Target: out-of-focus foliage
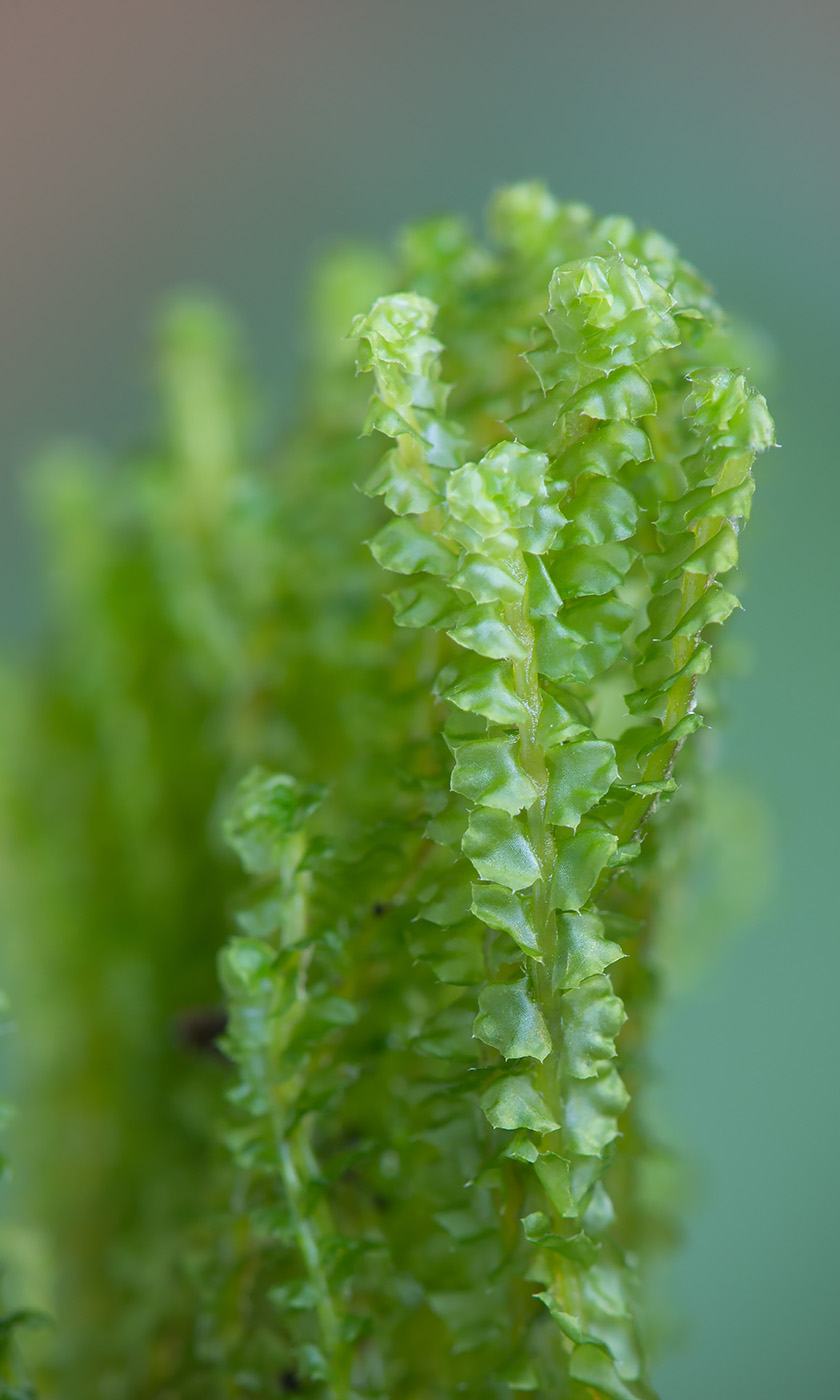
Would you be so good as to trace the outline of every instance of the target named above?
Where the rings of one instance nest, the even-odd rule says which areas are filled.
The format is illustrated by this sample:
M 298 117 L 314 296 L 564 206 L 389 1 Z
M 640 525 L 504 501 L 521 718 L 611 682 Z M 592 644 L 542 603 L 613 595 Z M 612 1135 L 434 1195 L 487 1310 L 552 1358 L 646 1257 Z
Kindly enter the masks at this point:
M 79 451 L 57 453 L 40 471 L 38 496 L 52 586 L 49 631 L 38 657 L 4 684 L 2 868 L 11 982 L 26 1053 L 16 1092 L 26 1106 L 15 1201 L 21 1218 L 47 1242 L 44 1297 L 57 1319 L 56 1341 L 37 1355 L 43 1396 L 126 1400 L 303 1393 L 331 1400 L 484 1400 L 516 1391 L 620 1400 L 649 1397 L 637 1307 L 639 1259 L 669 1233 L 646 1188 L 656 1156 L 634 1109 L 656 967 L 655 934 L 691 801 L 690 751 L 698 742 L 714 629 L 738 604 L 727 585 L 750 500 L 752 458 L 773 440 L 764 400 L 746 385 L 709 289 L 664 239 L 526 186 L 504 190 L 492 205 L 487 245 L 454 218 L 410 228 L 390 259 L 355 249 L 327 263 L 314 291 L 312 349 L 296 432 L 277 455 L 256 450 L 253 401 L 232 327 L 208 304 L 188 301 L 169 314 L 158 343 L 162 422 L 151 446 L 115 471 Z

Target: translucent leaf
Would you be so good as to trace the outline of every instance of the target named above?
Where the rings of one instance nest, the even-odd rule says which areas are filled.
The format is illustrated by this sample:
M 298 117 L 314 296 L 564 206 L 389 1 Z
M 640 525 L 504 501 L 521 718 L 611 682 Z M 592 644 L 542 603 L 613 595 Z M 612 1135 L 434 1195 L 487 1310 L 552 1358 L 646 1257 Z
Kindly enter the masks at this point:
M 512 1391 L 533 1391 L 539 1389 L 539 1380 L 532 1363 L 526 1356 L 521 1356 L 511 1363 L 501 1372 L 501 1379 Z
M 558 915 L 557 927 L 558 931 L 555 959 L 552 971 L 552 984 L 555 989 L 566 990 L 578 987 L 588 979 L 604 972 L 607 967 L 626 955 L 619 945 L 605 938 L 603 923 L 597 915 L 566 912 Z
M 726 519 L 717 534 L 693 552 L 683 563 L 682 567 L 685 572 L 704 574 L 720 574 L 728 571 L 738 564 L 738 535 L 731 523 Z
M 538 669 L 541 674 L 554 681 L 566 681 L 580 678 L 580 652 L 584 639 L 576 632 L 571 630 L 556 618 L 544 618 L 537 625 L 536 652 Z
M 551 904 L 556 909 L 578 912 L 587 901 L 600 875 L 616 848 L 618 840 L 610 833 L 597 828 L 579 831 L 558 843 L 558 851 L 551 886 Z
M 415 584 L 394 590 L 387 595 L 394 609 L 394 621 L 398 626 L 414 628 L 450 626 L 458 617 L 460 609 L 457 601 L 447 586 L 436 577 L 420 578 Z
M 703 726 L 703 717 L 698 712 L 693 712 L 681 719 L 671 730 L 661 732 L 655 739 L 643 747 L 639 752 L 639 760 L 654 752 L 663 745 L 680 742 Z
M 428 1303 L 435 1313 L 447 1324 L 455 1339 L 452 1350 L 455 1355 L 486 1346 L 494 1341 L 501 1329 L 501 1322 L 497 1308 L 490 1305 L 484 1290 L 471 1289 L 463 1291 L 440 1291 L 428 1294 Z
M 633 420 L 656 412 L 656 398 L 649 382 L 637 367 L 630 366 L 616 370 L 607 377 L 582 388 L 563 404 L 562 413 L 578 412 L 596 420 Z
M 219 975 L 224 989 L 231 997 L 258 992 L 261 983 L 272 971 L 277 955 L 268 943 L 245 937 L 233 937 L 219 952 Z
M 539 503 L 522 512 L 519 527 L 519 544 L 524 554 L 537 556 L 542 555 L 554 547 L 559 533 L 566 523 L 566 517 L 555 505 L 548 503 Z
M 420 922 L 417 934 L 410 939 L 410 947 L 413 955 L 428 965 L 442 984 L 460 987 L 475 986 L 487 979 L 481 944 L 477 935 L 477 925 L 469 923 L 442 931 L 439 926 L 431 927 Z
M 537 733 L 538 741 L 544 750 L 549 750 L 589 732 L 591 725 L 591 719 L 584 705 L 573 696 L 569 696 L 569 708 L 554 697 L 546 694 L 543 699 Z
M 319 786 L 299 784 L 292 776 L 257 767 L 250 771 L 237 787 L 229 814 L 223 825 L 224 837 L 237 854 L 248 872 L 254 874 L 267 874 L 276 871 L 292 836 L 299 831 L 305 820 L 323 801 L 324 789 Z
M 702 500 L 693 504 L 686 514 L 686 520 L 690 522 L 719 517 L 748 519 L 755 487 L 753 479 L 749 477 L 739 485 L 722 492 L 704 492 Z
M 575 1216 L 576 1207 L 572 1197 L 569 1164 L 563 1157 L 551 1152 L 541 1153 L 534 1165 L 534 1169 L 550 1200 L 560 1216 Z
M 608 978 L 602 975 L 592 977 L 564 995 L 561 1002 L 564 1061 L 569 1073 L 578 1079 L 593 1078 L 602 1071 L 605 1062 L 616 1056 L 615 1038 L 627 1018 L 621 1000 L 614 994 Z
M 651 445 L 645 432 L 636 424 L 625 420 L 609 422 L 594 428 L 579 441 L 565 451 L 560 460 L 562 473 L 572 478 L 591 472 L 606 476 L 615 475 L 629 460 L 638 463 L 647 461 L 652 455 Z
M 713 583 L 704 592 L 701 597 L 681 618 L 670 636 L 692 636 L 699 632 L 709 624 L 724 622 L 734 610 L 741 607 L 738 599 L 719 585 Z
M 524 951 L 541 961 L 537 931 L 532 921 L 530 912 L 522 898 L 502 886 L 494 884 L 473 884 L 472 889 L 472 912 L 490 927 L 508 933 Z
M 473 555 L 468 557 L 453 576 L 451 580 L 452 585 L 469 593 L 477 603 L 492 603 L 498 601 L 509 603 L 516 603 L 522 598 L 526 581 L 517 577 L 500 565 L 480 556 Z
M 511 1159 L 532 1164 L 536 1161 L 539 1155 L 539 1151 L 530 1139 L 520 1132 L 514 1138 L 505 1150 L 505 1156 Z
M 551 1051 L 551 1040 L 543 1015 L 530 997 L 527 978 L 515 983 L 489 985 L 479 995 L 479 1011 L 474 1023 L 473 1034 L 487 1044 L 498 1050 L 507 1060 L 531 1056 L 542 1062 Z
M 477 605 L 464 610 L 457 625 L 448 630 L 448 635 L 460 645 L 481 655 L 493 659 L 517 661 L 525 660 L 527 653 L 525 646 L 514 634 L 498 614 L 498 610 L 491 605 Z
M 629 491 L 614 481 L 598 476 L 589 480 L 565 509 L 569 522 L 564 534 L 564 543 L 597 545 L 624 540 L 635 533 L 639 505 Z
M 422 911 L 418 918 L 447 928 L 463 919 L 469 913 L 471 896 L 469 884 L 459 878 L 460 872 L 455 869 L 446 872 L 447 877 L 438 884 L 422 889 L 417 895 Z
M 517 757 L 519 742 L 517 735 L 500 738 L 488 738 L 460 745 L 455 751 L 456 761 L 451 776 L 451 788 L 480 805 L 514 814 L 531 805 L 538 795 L 532 781 L 520 766 Z
M 633 618 L 633 608 L 613 596 L 585 598 L 567 605 L 564 611 L 565 623 L 579 635 L 587 639 L 580 652 L 578 663 L 583 679 L 592 678 L 609 668 L 621 654 L 624 634 Z
M 378 395 L 374 394 L 371 398 L 362 428 L 362 434 L 366 436 L 378 431 L 387 437 L 396 438 L 404 435 L 419 439 L 420 435 L 416 425 L 400 413 L 390 404 Z M 403 398 L 409 397 L 403 394 Z
M 564 1108 L 564 1123 L 571 1151 L 583 1156 L 600 1157 L 609 1143 L 618 1136 L 617 1118 L 629 1101 L 629 1095 L 617 1071 L 611 1067 L 599 1079 L 573 1080 L 568 1084 Z
M 497 498 L 493 490 L 494 483 L 488 473 L 483 471 L 480 464 L 468 463 L 451 474 L 447 483 L 447 504 L 455 518 L 466 524 L 481 537 L 488 539 L 507 527 L 510 522 L 510 515 L 506 504 Z
M 568 547 L 560 551 L 551 568 L 553 580 L 563 598 L 574 598 L 584 596 L 600 596 L 609 592 L 623 582 L 632 561 L 632 554 L 625 546 L 619 545 L 581 546 Z
M 743 375 L 728 368 L 716 367 L 709 369 L 694 370 L 688 377 L 693 389 L 685 400 L 683 411 L 712 440 L 723 445 L 747 448 L 754 452 L 764 451 L 775 443 L 774 425 L 763 397 L 747 384 Z
M 487 451 L 478 465 L 488 481 L 492 481 L 493 494 L 511 511 L 518 512 L 533 501 L 545 495 L 545 477 L 549 459 L 544 453 L 530 449 L 519 441 L 500 441 Z
M 528 606 L 531 617 L 555 616 L 561 605 L 561 599 L 541 559 L 532 554 L 528 559 L 529 593 Z
M 556 1297 L 550 1291 L 543 1291 L 533 1296 L 543 1302 L 554 1320 L 565 1334 L 574 1342 L 581 1343 L 588 1341 L 588 1334 L 584 1329 L 579 1318 L 565 1311 Z
M 457 560 L 453 552 L 412 517 L 403 517 L 388 522 L 371 540 L 370 549 L 377 562 L 384 568 L 400 574 L 411 574 L 423 571 L 433 574 L 446 576 L 454 572 Z
M 496 723 L 505 725 L 518 724 L 528 721 L 528 712 L 523 702 L 517 695 L 510 682 L 508 670 L 499 665 L 484 668 L 442 692 L 442 697 L 460 709 L 482 715 Z
M 560 1254 L 585 1268 L 589 1267 L 597 1259 L 600 1248 L 599 1244 L 582 1232 L 572 1236 L 562 1236 L 552 1233 L 550 1218 L 542 1212 L 535 1212 L 522 1219 L 523 1228 L 527 1239 L 541 1248 Z M 573 1203 L 563 1212 L 572 1218 L 577 1212 Z
M 557 825 L 576 828 L 582 816 L 604 797 L 619 776 L 615 761 L 615 749 L 608 741 L 585 740 L 566 744 L 550 752 L 547 759 L 549 782 L 545 811 L 547 820 Z
M 429 510 L 439 503 L 440 497 L 432 486 L 421 480 L 416 471 L 407 466 L 397 449 L 386 453 L 375 471 L 366 482 L 364 489 L 366 494 L 383 496 L 387 506 L 395 515 L 421 514 Z
M 754 480 L 748 475 L 741 483 L 721 492 L 716 491 L 716 482 L 705 482 L 676 500 L 662 503 L 657 524 L 661 530 L 677 532 L 684 530 L 688 525 L 707 519 L 722 518 L 749 518 L 752 497 L 755 487 Z M 752 454 L 744 454 L 744 472 L 748 473 L 752 462 Z
M 432 1217 L 458 1244 L 466 1244 L 493 1233 L 495 1222 L 477 1209 L 466 1207 L 459 1207 L 437 1212 Z
M 592 1342 L 584 1342 L 575 1346 L 570 1364 L 569 1371 L 572 1378 L 586 1384 L 612 1400 L 644 1400 L 644 1392 L 623 1381 L 617 1371 L 613 1361 L 604 1347 Z
M 526 1129 L 541 1133 L 553 1132 L 559 1126 L 551 1116 L 543 1098 L 525 1075 L 514 1075 L 500 1079 L 491 1084 L 481 1097 L 481 1106 L 492 1127 L 509 1130 Z
M 503 812 L 481 808 L 472 813 L 462 844 L 463 853 L 468 856 L 482 879 L 504 886 L 513 892 L 531 886 L 541 875 L 539 862 L 520 822 L 515 818 Z
M 429 1023 L 426 1033 L 420 1036 L 412 1043 L 423 1053 L 437 1060 L 450 1060 L 470 1065 L 474 1064 L 475 1052 L 471 1035 L 471 1017 L 466 1006 L 457 1002 L 441 1010 Z

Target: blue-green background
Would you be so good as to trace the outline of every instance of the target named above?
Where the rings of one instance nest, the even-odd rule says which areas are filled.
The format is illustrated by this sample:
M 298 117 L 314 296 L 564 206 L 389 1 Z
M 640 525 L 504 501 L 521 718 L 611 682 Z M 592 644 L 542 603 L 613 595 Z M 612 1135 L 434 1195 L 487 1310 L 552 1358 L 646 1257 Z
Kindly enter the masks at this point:
M 37 443 L 60 431 L 126 444 L 140 431 L 147 411 L 141 352 L 151 309 L 172 286 L 201 283 L 225 296 L 244 320 L 277 422 L 292 408 L 304 273 L 319 249 L 342 235 L 386 236 L 404 220 L 449 206 L 477 215 L 496 183 L 538 174 L 559 194 L 660 227 L 715 283 L 725 304 L 763 326 L 777 347 L 772 398 L 784 450 L 762 461 L 754 520 L 745 547 L 746 613 L 739 626 L 753 669 L 729 688 L 728 765 L 762 795 L 775 845 L 764 909 L 665 1015 L 658 1045 L 661 1111 L 698 1165 L 688 1241 L 668 1285 L 690 1322 L 683 1349 L 659 1371 L 666 1400 L 775 1400 L 835 1394 L 838 1229 L 836 820 L 837 736 L 837 382 L 840 8 L 826 0 L 689 5 L 600 0 L 584 5 L 532 0 L 5 0 L 0 9 L 0 434 L 3 502 L 0 619 L 7 638 L 25 639 L 38 619 L 37 570 L 22 518 L 19 483 Z

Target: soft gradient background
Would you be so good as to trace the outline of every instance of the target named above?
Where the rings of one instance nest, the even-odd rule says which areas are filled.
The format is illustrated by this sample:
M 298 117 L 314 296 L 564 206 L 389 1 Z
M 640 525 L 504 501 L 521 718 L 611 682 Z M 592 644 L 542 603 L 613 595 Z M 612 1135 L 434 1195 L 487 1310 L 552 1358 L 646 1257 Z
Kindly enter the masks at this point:
M 477 214 L 494 184 L 539 174 L 560 194 L 661 227 L 714 280 L 726 305 L 762 325 L 776 344 L 778 367 L 772 398 L 784 451 L 760 462 L 761 488 L 745 550 L 747 611 L 739 635 L 754 658 L 751 672 L 729 687 L 728 765 L 762 795 L 775 841 L 775 879 L 760 916 L 672 1006 L 659 1035 L 660 1108 L 699 1166 L 686 1247 L 668 1285 L 690 1322 L 683 1350 L 660 1368 L 665 1400 L 777 1400 L 834 1394 L 840 1223 L 838 1200 L 837 990 L 840 971 L 835 904 L 837 737 L 837 389 L 840 8 L 829 0 L 706 0 L 704 6 L 601 0 L 584 5 L 528 0 L 0 0 L 0 434 L 3 502 L 0 619 L 6 638 L 25 638 L 37 620 L 37 571 L 21 515 L 21 479 L 33 448 L 55 432 L 89 435 L 112 445 L 130 442 L 144 423 L 143 337 L 152 309 L 172 286 L 204 284 L 225 297 L 244 320 L 279 423 L 292 403 L 302 280 L 317 250 L 341 235 L 387 236 L 401 221 L 449 206 Z

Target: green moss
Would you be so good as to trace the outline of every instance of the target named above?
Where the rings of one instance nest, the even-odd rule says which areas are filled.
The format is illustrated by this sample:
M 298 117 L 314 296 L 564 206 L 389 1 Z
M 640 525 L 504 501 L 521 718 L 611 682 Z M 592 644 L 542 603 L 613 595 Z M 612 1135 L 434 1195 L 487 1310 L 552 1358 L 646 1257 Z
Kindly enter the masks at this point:
M 522 184 L 495 197 L 486 244 L 452 218 L 409 229 L 390 258 L 353 248 L 326 264 L 312 298 L 312 345 L 296 429 L 276 453 L 255 447 L 255 400 L 234 330 L 216 308 L 193 301 L 174 307 L 160 329 L 161 423 L 147 449 L 113 469 L 79 450 L 55 453 L 38 477 L 52 598 L 42 648 L 4 687 L 2 868 L 9 936 L 6 973 L 21 1020 L 18 1218 L 48 1245 L 42 1290 L 57 1326 L 32 1362 L 44 1397 L 127 1400 L 306 1393 L 327 1400 L 445 1400 L 509 1395 L 650 1397 L 637 1317 L 638 1263 L 663 1231 L 644 1189 L 650 1157 L 637 1109 L 657 926 L 690 794 L 715 629 L 738 604 L 727 584 L 750 503 L 752 459 L 774 439 L 764 400 L 744 383 L 726 324 L 704 283 L 664 239 Z

